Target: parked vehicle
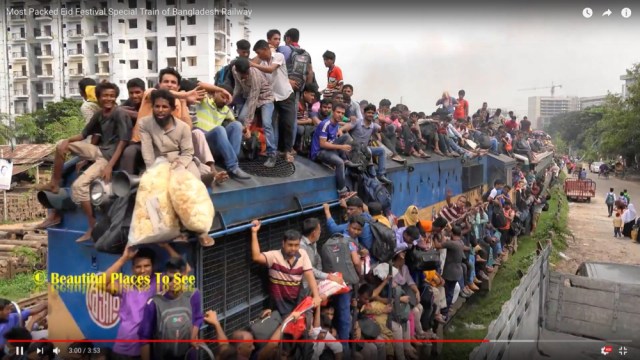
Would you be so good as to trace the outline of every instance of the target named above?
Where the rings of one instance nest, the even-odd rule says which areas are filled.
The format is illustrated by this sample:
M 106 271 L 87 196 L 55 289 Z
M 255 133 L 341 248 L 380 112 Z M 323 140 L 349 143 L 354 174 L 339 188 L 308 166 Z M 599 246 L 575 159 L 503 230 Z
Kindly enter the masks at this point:
M 599 173 L 600 171 L 600 166 L 604 163 L 602 162 L 592 162 L 590 166 L 590 171 L 593 173 Z
M 577 275 L 552 272 L 549 261 L 551 246 L 539 251 L 540 254 L 522 278 L 519 286 L 512 291 L 512 298 L 505 303 L 499 316 L 488 326 L 486 342 L 477 347 L 470 356 L 470 360 L 517 359 L 547 360 L 552 359 L 580 359 L 589 360 L 608 357 L 616 359 L 623 359 L 640 351 L 640 337 L 637 330 L 640 326 L 640 317 L 637 312 L 637 305 L 640 301 L 640 266 L 606 263 L 586 263 L 581 265 Z
M 583 200 L 590 202 L 592 197 L 594 197 L 596 192 L 596 183 L 590 179 L 585 179 L 569 178 L 565 180 L 564 187 L 564 191 L 566 195 L 568 200 L 580 201 Z
M 640 266 L 636 265 L 604 262 L 585 262 L 581 264 L 576 272 L 576 275 L 592 278 L 624 283 L 636 284 L 640 285 Z

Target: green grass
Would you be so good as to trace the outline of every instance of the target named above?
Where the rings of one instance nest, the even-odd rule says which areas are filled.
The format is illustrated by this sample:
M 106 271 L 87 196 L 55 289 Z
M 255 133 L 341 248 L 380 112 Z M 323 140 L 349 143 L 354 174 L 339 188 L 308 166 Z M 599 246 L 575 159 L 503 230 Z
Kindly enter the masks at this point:
M 518 271 L 525 272 L 534 260 L 537 242 L 546 243 L 550 238 L 549 234 L 551 230 L 554 234 L 550 239 L 553 245 L 551 261 L 558 259 L 557 253 L 567 247 L 565 237 L 570 234 L 567 228 L 568 204 L 560 185 L 551 188 L 552 198 L 550 202 L 549 211 L 542 213 L 536 232 L 528 236 L 518 238 L 518 251 L 510 256 L 507 262 L 501 266 L 492 283 L 492 290 L 487 293 L 480 293 L 469 298 L 465 304 L 455 316 L 444 335 L 445 339 L 482 339 L 486 336 L 489 323 L 497 318 L 501 311 L 502 305 L 510 299 L 512 290 L 518 286 L 520 282 Z M 468 359 L 470 354 L 477 344 L 471 343 L 460 343 L 456 344 L 444 344 L 441 359 Z M 485 330 L 475 330 L 467 329 L 464 324 L 484 324 Z M 559 184 L 563 183 L 565 177 L 561 176 Z
M 2 279 L 0 282 L 0 298 L 4 298 L 15 301 L 27 298 L 34 294 L 46 291 L 46 285 L 36 285 L 33 279 L 33 273 L 24 273 L 18 274 L 11 279 Z

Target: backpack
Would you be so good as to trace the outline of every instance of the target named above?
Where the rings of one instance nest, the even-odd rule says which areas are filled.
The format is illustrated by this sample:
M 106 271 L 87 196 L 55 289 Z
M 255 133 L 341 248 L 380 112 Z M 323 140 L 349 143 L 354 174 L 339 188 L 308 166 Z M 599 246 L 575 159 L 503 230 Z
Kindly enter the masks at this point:
M 326 240 L 320 252 L 323 269 L 326 273 L 339 272 L 342 274 L 344 282 L 348 285 L 353 285 L 359 283 L 359 277 L 351 258 L 351 252 L 349 248 L 349 242 L 354 240 L 348 237 L 344 237 L 342 234 L 336 233 Z
M 303 49 L 288 45 L 291 50 L 291 54 L 286 64 L 288 73 L 289 79 L 296 81 L 299 91 L 303 91 L 306 82 L 306 78 L 308 73 L 309 64 L 311 64 L 311 57 L 309 53 Z
M 488 135 L 484 134 L 481 134 L 477 136 L 478 143 L 481 149 L 485 149 L 486 150 L 491 148 L 491 139 Z
M 255 124 L 253 124 L 248 127 L 252 136 L 248 139 L 243 139 L 241 148 L 244 154 L 249 160 L 253 160 L 266 153 L 266 138 L 264 133 L 264 129 Z
M 615 196 L 611 193 L 607 195 L 606 202 L 607 205 L 613 205 L 615 202 Z
M 373 202 L 379 202 L 382 206 L 383 212 L 391 208 L 391 195 L 389 191 L 386 186 L 381 183 L 376 177 L 370 176 L 368 172 L 363 172 L 359 177 L 361 187 L 359 187 L 361 195 L 363 199 L 366 203 Z
M 117 197 L 110 206 L 104 216 L 99 221 L 92 233 L 92 237 L 95 242 L 95 249 L 100 252 L 121 255 L 124 251 L 128 241 L 128 236 L 137 192 L 137 188 L 129 192 L 127 196 L 121 197 Z
M 301 154 L 305 155 L 309 155 L 311 150 L 311 146 L 315 129 L 315 126 L 311 125 L 303 125 L 304 130 L 300 141 L 301 153 Z
M 491 191 L 494 189 L 489 189 L 489 190 L 485 192 L 482 196 L 482 200 L 483 202 L 487 202 L 489 201 L 489 197 L 491 193 Z
M 184 292 L 174 299 L 168 299 L 162 293 L 154 295 L 149 301 L 153 301 L 156 306 L 156 313 L 157 315 L 154 339 L 173 340 L 187 340 L 191 339 L 192 326 L 192 315 L 191 300 L 192 292 Z M 177 342 L 173 343 L 152 343 L 152 350 L 153 358 L 162 359 L 183 359 L 192 345 L 188 342 Z
M 439 251 L 434 249 L 426 251 L 414 247 L 407 253 L 407 264 L 412 273 L 418 273 L 424 271 L 435 270 L 440 268 L 440 255 Z
M 396 237 L 394 232 L 392 229 L 377 221 L 368 222 L 373 236 L 373 242 L 371 250 L 372 256 L 380 262 L 386 262 L 392 259 L 396 245 Z
M 494 209 L 492 219 L 492 225 L 497 229 L 501 229 L 507 226 L 508 225 L 508 221 L 505 215 L 504 214 L 504 210 L 501 208 L 496 206 Z
M 234 66 L 235 60 L 233 60 L 227 65 L 223 67 L 215 74 L 214 81 L 214 85 L 218 86 L 225 85 L 229 86 L 232 90 L 235 86 L 235 80 L 232 71 L 232 67 Z
M 398 286 L 398 287 L 393 288 L 392 292 L 393 296 L 393 300 L 392 311 L 391 315 L 395 322 L 402 324 L 406 323 L 409 319 L 411 308 L 409 303 L 404 303 L 400 301 L 400 297 L 407 295 L 402 287 Z
M 362 144 L 355 142 L 351 144 L 351 150 L 348 155 L 349 160 L 353 163 L 359 166 L 359 170 L 362 171 L 366 170 L 371 161 L 372 156 L 370 151 L 367 145 Z

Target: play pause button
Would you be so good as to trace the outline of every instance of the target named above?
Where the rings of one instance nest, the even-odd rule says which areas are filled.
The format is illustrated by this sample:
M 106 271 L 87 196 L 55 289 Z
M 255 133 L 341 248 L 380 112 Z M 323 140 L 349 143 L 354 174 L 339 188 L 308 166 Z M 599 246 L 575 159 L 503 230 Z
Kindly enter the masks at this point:
M 22 355 L 26 354 L 24 352 L 24 348 L 22 347 L 16 347 L 16 355 Z
M 38 349 L 37 347 L 36 352 L 37 354 L 41 354 L 45 352 L 41 349 L 39 347 Z

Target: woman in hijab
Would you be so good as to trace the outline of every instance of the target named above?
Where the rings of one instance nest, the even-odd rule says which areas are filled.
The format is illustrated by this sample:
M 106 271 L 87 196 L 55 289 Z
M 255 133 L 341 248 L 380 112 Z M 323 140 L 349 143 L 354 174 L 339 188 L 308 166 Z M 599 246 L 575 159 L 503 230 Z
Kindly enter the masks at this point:
M 419 220 L 418 215 L 418 209 L 416 206 L 412 205 L 408 207 L 403 216 L 401 216 L 398 220 L 398 228 L 406 227 L 415 225 L 417 224 Z
M 635 208 L 633 204 L 629 204 L 626 210 L 625 210 L 622 215 L 623 227 L 622 235 L 626 237 L 631 237 L 631 231 L 636 219 L 637 215 Z

